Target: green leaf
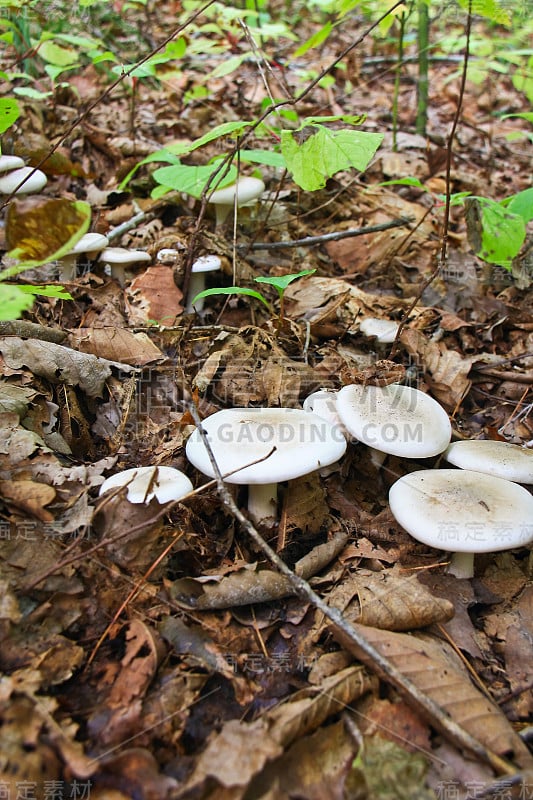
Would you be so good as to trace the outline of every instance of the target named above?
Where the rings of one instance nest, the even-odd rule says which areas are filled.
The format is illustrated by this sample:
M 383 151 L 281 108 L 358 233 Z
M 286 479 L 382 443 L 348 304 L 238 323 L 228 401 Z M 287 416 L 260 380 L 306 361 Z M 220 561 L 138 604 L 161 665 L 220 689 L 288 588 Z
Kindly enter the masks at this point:
M 135 165 L 121 182 L 117 188 L 122 191 L 140 167 L 146 164 L 156 162 L 166 162 L 172 164 L 178 165 L 181 163 L 179 158 L 167 148 L 163 148 L 150 154 Z
M 153 178 L 159 183 L 171 189 L 189 194 L 196 198 L 200 197 L 212 175 L 220 169 L 220 162 L 212 164 L 200 166 L 179 165 L 159 168 L 153 173 Z M 212 188 L 221 188 L 234 182 L 237 177 L 237 167 L 231 166 L 224 178 L 219 182 L 214 181 Z
M 315 191 L 325 186 L 326 180 L 337 172 L 352 167 L 362 171 L 366 168 L 383 140 L 382 134 L 348 130 L 347 129 L 335 130 L 314 124 L 295 131 L 281 131 L 281 151 L 296 183 L 305 190 Z
M 198 299 L 210 296 L 221 295 L 247 295 L 259 300 L 271 311 L 270 305 L 266 299 L 261 293 L 254 290 L 243 287 L 232 286 L 232 287 L 213 288 L 205 290 L 199 293 L 193 298 L 192 303 L 193 306 Z
M 47 62 L 56 66 L 66 67 L 75 65 L 79 63 L 79 57 L 76 50 L 58 45 L 52 41 L 48 40 L 40 43 L 38 50 L 39 55 Z
M 478 256 L 489 263 L 495 263 L 509 269 L 513 258 L 518 254 L 525 238 L 526 228 L 524 221 L 520 215 L 512 213 L 506 209 L 499 203 L 489 199 L 480 197 L 470 197 L 465 200 L 465 211 L 468 241 Z
M 381 186 L 396 185 L 403 185 L 416 187 L 421 189 L 424 191 L 428 191 L 427 187 L 417 178 L 413 177 L 406 177 L 397 179 L 381 182 L 377 185 Z
M 256 149 L 254 150 L 243 150 L 239 152 L 239 157 L 241 161 L 263 164 L 269 166 L 282 169 L 286 167 L 285 159 L 281 153 L 274 151 L 269 151 Z
M 32 295 L 38 295 L 48 297 L 53 297 L 61 299 L 72 300 L 73 298 L 71 294 L 60 285 L 44 285 L 22 284 L 17 284 L 18 288 L 24 293 Z
M 289 274 L 281 276 L 261 276 L 254 279 L 256 282 L 270 285 L 277 289 L 278 292 L 281 297 L 289 285 L 295 280 L 308 275 L 315 273 L 317 269 L 307 269 L 294 274 Z
M 5 321 L 19 318 L 23 312 L 31 308 L 33 304 L 34 300 L 32 296 L 22 291 L 20 287 L 16 285 L 0 284 L 0 320 Z
M 18 118 L 20 114 L 20 109 L 16 99 L 7 97 L 0 98 L 0 134 L 4 133 Z
M 303 55 L 309 50 L 318 46 L 324 42 L 328 37 L 333 29 L 333 25 L 331 22 L 327 22 L 324 26 L 316 32 L 293 53 L 292 58 L 298 58 Z
M 501 119 L 514 118 L 521 118 L 533 124 L 533 112 L 523 112 L 521 113 L 517 113 L 505 114 L 501 116 Z
M 511 26 L 511 18 L 508 11 L 504 8 L 498 0 L 471 0 L 471 11 L 472 15 L 481 16 L 494 22 L 509 27 Z M 470 0 L 458 0 L 460 5 L 463 9 L 468 10 Z
M 239 120 L 219 124 L 202 136 L 190 143 L 180 143 L 177 145 L 172 145 L 168 148 L 175 154 L 180 155 L 191 152 L 196 149 L 212 141 L 225 136 L 234 135 L 239 135 L 245 129 L 253 124 L 253 122 Z
M 508 198 L 500 203 L 504 207 L 513 214 L 518 214 L 523 220 L 526 225 L 529 222 L 533 219 L 533 186 Z

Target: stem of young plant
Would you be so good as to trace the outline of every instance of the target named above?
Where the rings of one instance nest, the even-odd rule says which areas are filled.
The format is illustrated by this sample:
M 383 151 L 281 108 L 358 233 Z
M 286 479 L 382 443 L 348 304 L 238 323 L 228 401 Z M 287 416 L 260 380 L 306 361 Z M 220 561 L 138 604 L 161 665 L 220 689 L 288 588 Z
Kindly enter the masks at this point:
M 404 46 L 404 41 L 406 14 L 402 11 L 399 17 L 398 50 L 398 58 L 395 70 L 395 77 L 393 101 L 392 114 L 392 150 L 397 153 L 398 108 L 398 101 L 401 78 L 401 69 L 403 60 Z
M 442 236 L 441 237 L 441 247 L 436 268 L 423 283 L 413 301 L 401 319 L 395 339 L 388 358 L 393 359 L 397 352 L 399 340 L 403 329 L 411 313 L 418 303 L 427 287 L 437 278 L 446 262 L 450 214 L 451 190 L 451 171 L 453 152 L 453 144 L 462 109 L 469 60 L 472 16 L 472 0 L 469 0 L 466 25 L 465 27 L 466 41 L 458 100 L 450 132 L 447 140 L 446 179 L 445 204 Z
M 428 74 L 429 23 L 429 4 L 424 0 L 419 0 L 417 4 L 418 18 L 417 43 L 419 71 L 418 72 L 417 103 L 416 132 L 421 135 L 426 136 L 429 79 Z

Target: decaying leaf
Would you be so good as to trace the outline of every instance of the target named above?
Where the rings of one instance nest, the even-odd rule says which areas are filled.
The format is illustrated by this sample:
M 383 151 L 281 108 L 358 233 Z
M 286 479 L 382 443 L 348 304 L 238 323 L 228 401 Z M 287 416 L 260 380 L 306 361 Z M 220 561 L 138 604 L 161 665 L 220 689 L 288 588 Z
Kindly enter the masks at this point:
M 446 622 L 454 616 L 454 605 L 449 601 L 435 596 L 417 579 L 416 575 L 406 575 L 394 569 L 376 573 L 359 569 L 350 579 L 346 579 L 331 591 L 328 597 L 328 603 L 341 610 L 343 614 L 349 621 L 386 630 L 397 631 L 406 631 L 424 627 L 437 622 Z
M 35 374 L 47 379 L 52 383 L 66 383 L 78 386 L 90 397 L 101 396 L 105 382 L 110 375 L 112 367 L 128 371 L 134 368 L 129 366 L 105 360 L 89 354 L 82 353 L 55 343 L 36 340 L 23 340 L 17 337 L 1 337 L 0 342 L 0 349 L 8 366 L 12 369 L 19 369 L 25 366 Z
M 162 353 L 144 332 L 135 333 L 127 329 L 115 327 L 105 327 L 103 328 L 85 328 L 71 331 L 69 337 L 70 344 L 78 351 L 92 354 L 97 357 L 112 361 L 139 367 L 162 360 L 164 357 Z
M 355 630 L 408 678 L 416 687 L 434 701 L 458 724 L 492 752 L 511 758 L 522 767 L 532 767 L 533 758 L 500 709 L 485 696 L 472 682 L 466 670 L 450 646 L 426 634 L 410 634 L 385 631 L 354 624 Z M 368 656 L 352 642 L 348 642 L 343 634 L 331 627 L 331 633 L 346 649 L 371 668 L 375 668 Z
M 0 481 L 0 495 L 8 504 L 13 506 L 44 522 L 49 522 L 53 520 L 54 515 L 44 507 L 49 504 L 55 499 L 56 491 L 50 486 L 43 483 L 39 483 L 29 480 L 22 480 L 10 481 Z
M 64 198 L 53 198 L 31 197 L 22 200 L 16 199 L 9 204 L 6 220 L 6 240 L 9 250 L 8 256 L 25 263 L 29 266 L 55 260 L 67 253 L 88 229 L 91 216 L 91 209 L 88 203 L 81 201 L 71 201 Z
M 171 326 L 175 324 L 177 317 L 184 311 L 181 302 L 183 294 L 174 281 L 174 270 L 170 267 L 159 265 L 149 267 L 133 280 L 127 291 L 127 306 L 130 325 L 143 325 L 149 322 L 155 322 L 165 326 Z

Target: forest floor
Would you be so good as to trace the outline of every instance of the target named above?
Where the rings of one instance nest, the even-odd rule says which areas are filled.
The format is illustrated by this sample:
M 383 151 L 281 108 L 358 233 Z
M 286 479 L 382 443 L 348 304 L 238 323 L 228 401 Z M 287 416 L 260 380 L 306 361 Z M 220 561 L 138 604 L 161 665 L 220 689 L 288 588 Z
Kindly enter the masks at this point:
M 254 60 L 244 61 L 236 72 L 209 79 L 207 96 L 182 102 L 200 72 L 217 68 L 228 54 L 208 54 L 163 81 L 138 81 L 133 96 L 126 81 L 98 102 L 62 142 L 42 195 L 89 201 L 93 230 L 106 234 L 144 211 L 144 218 L 111 244 L 146 250 L 152 262 L 130 273 L 122 286 L 97 261 L 80 263 L 78 277 L 66 285 L 74 300 L 40 297 L 24 320 L 2 328 L 0 443 L 0 797 L 144 798 L 286 799 L 533 797 L 532 713 L 533 595 L 529 549 L 478 555 L 473 580 L 459 579 L 446 572 L 448 553 L 418 543 L 395 521 L 388 506 L 388 488 L 407 472 L 442 466 L 441 458 L 415 459 L 389 455 L 379 465 L 366 445 L 350 442 L 342 459 L 324 471 L 280 484 L 280 521 L 263 535 L 286 563 L 308 577 L 315 592 L 459 727 L 480 743 L 479 752 L 470 752 L 368 658 L 346 639 L 312 602 L 283 581 L 216 489 L 186 461 L 185 444 L 195 428 L 191 402 L 202 418 L 229 407 L 300 407 L 306 396 L 321 388 L 337 389 L 389 357 L 392 350 L 361 333 L 360 321 L 369 315 L 405 323 L 393 357 L 406 383 L 434 397 L 450 416 L 454 439 L 487 438 L 533 447 L 533 330 L 531 270 L 524 253 L 510 271 L 479 261 L 471 250 L 463 206 L 451 208 L 447 266 L 421 291 L 440 255 L 447 141 L 458 102 L 460 61 L 431 63 L 428 136 L 415 135 L 416 64 L 405 65 L 400 85 L 397 148 L 393 148 L 391 106 L 395 78 L 393 46 L 367 38 L 333 74 L 335 81 L 314 88 L 298 105 L 299 116 L 367 113 L 364 128 L 386 136 L 365 174 L 338 172 L 320 191 L 304 192 L 273 168 L 261 168 L 267 191 L 260 202 L 217 230 L 210 210 L 198 227 L 199 201 L 178 193 L 151 199 L 153 163 L 140 169 L 124 190 L 118 185 L 141 158 L 172 142 L 194 140 L 220 122 L 256 118 L 265 99 L 302 89 L 302 72 L 331 64 L 355 34 L 341 25 L 320 49 L 285 64 L 282 39 L 264 82 Z M 527 110 L 527 102 L 506 74 L 488 72 L 480 83 L 467 82 L 453 153 L 451 190 L 500 199 L 529 187 L 532 149 L 522 120 L 500 116 Z M 104 75 L 92 66 L 67 76 L 52 105 L 27 101 L 21 118 L 4 138 L 3 148 L 35 164 L 64 130 L 106 90 Z M 181 288 L 192 246 L 195 256 L 220 255 L 223 273 L 208 276 L 208 286 L 256 286 L 253 277 L 316 270 L 288 286 L 282 326 L 251 296 L 210 296 L 201 312 L 186 314 Z M 176 467 L 185 471 L 198 490 L 180 503 L 132 505 L 122 493 L 98 497 L 103 479 L 121 469 L 150 465 Z M 310 245 L 294 244 L 302 238 L 387 223 L 407 217 L 412 221 L 394 228 Z M 151 41 L 162 41 L 174 23 L 162 13 L 149 19 Z M 190 163 L 203 163 L 221 151 L 218 141 L 191 155 Z M 244 486 L 231 488 L 238 508 L 247 505 Z M 33 277 L 39 282 L 57 278 L 52 265 Z M 410 176 L 425 185 L 383 185 Z M 157 255 L 165 247 L 178 252 L 171 264 Z M 277 309 L 277 294 L 262 286 Z

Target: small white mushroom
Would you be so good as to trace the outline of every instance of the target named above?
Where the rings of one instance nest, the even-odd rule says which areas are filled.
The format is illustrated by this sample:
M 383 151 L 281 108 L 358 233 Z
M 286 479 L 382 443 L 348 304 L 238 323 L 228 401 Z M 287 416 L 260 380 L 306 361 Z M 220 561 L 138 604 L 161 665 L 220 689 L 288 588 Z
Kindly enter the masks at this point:
M 0 173 L 8 172 L 19 168 L 24 166 L 24 162 L 23 159 L 17 156 L 7 155 L 0 155 Z
M 302 405 L 304 411 L 313 413 L 323 418 L 338 428 L 344 437 L 348 440 L 352 438 L 349 432 L 343 424 L 338 413 L 336 403 L 337 392 L 332 389 L 322 388 L 308 396 L 303 402 Z
M 192 302 L 196 295 L 205 289 L 205 279 L 207 273 L 212 272 L 219 271 L 221 267 L 221 259 L 216 255 L 206 255 L 198 258 L 192 265 L 188 291 L 187 295 L 186 312 L 191 313 L 195 311 L 199 312 L 203 309 L 205 298 L 200 298 L 195 302 L 193 307 Z
M 392 343 L 394 341 L 400 325 L 395 321 L 371 317 L 367 317 L 360 322 L 359 329 L 364 335 L 370 338 L 375 338 L 377 342 L 384 344 Z
M 234 184 L 214 191 L 209 197 L 208 202 L 215 205 L 216 223 L 217 228 L 221 226 L 235 206 L 240 207 L 250 203 L 256 200 L 261 196 L 265 189 L 265 183 L 260 179 L 249 176 L 245 176 L 238 179 Z
M 100 253 L 99 260 L 110 267 L 111 276 L 123 287 L 127 281 L 126 272 L 126 268 L 136 263 L 147 262 L 151 262 L 151 256 L 144 251 L 136 250 L 129 250 L 125 248 L 117 247 L 107 247 Z
M 454 553 L 448 570 L 457 577 L 468 578 L 473 576 L 474 554 L 492 552 L 524 546 L 533 540 L 533 496 L 523 487 L 510 481 L 470 470 L 438 469 L 417 471 L 402 477 L 392 485 L 389 494 L 390 509 L 395 518 L 406 531 L 417 540 L 431 547 Z
M 85 254 L 94 257 L 108 245 L 108 240 L 106 236 L 98 233 L 88 233 L 81 237 L 74 247 L 62 258 L 58 262 L 60 270 L 59 279 L 66 282 L 75 280 L 76 276 L 76 270 L 78 255 Z
M 218 466 L 227 483 L 248 484 L 248 512 L 253 521 L 270 524 L 277 519 L 277 484 L 281 481 L 290 480 L 320 469 L 338 460 L 346 451 L 346 441 L 336 428 L 319 416 L 299 409 L 236 408 L 219 411 L 204 420 L 202 426 L 206 433 Z M 189 460 L 196 468 L 206 475 L 214 478 L 214 470 L 200 433 L 196 429 L 186 444 L 186 453 Z
M 127 500 L 133 504 L 147 504 L 155 497 L 160 504 L 179 500 L 193 490 L 192 483 L 186 475 L 175 468 L 160 466 L 147 466 L 128 469 L 117 473 L 104 481 L 99 490 L 100 495 L 123 486 L 127 486 Z
M 487 440 L 465 440 L 451 443 L 444 454 L 444 458 L 451 464 L 462 469 L 469 469 L 524 484 L 533 484 L 533 451 L 526 448 L 503 441 Z
M 17 194 L 15 195 L 38 193 L 43 189 L 47 182 L 47 178 L 44 172 L 27 166 L 9 171 L 0 178 L 0 193 L 6 195 Z

